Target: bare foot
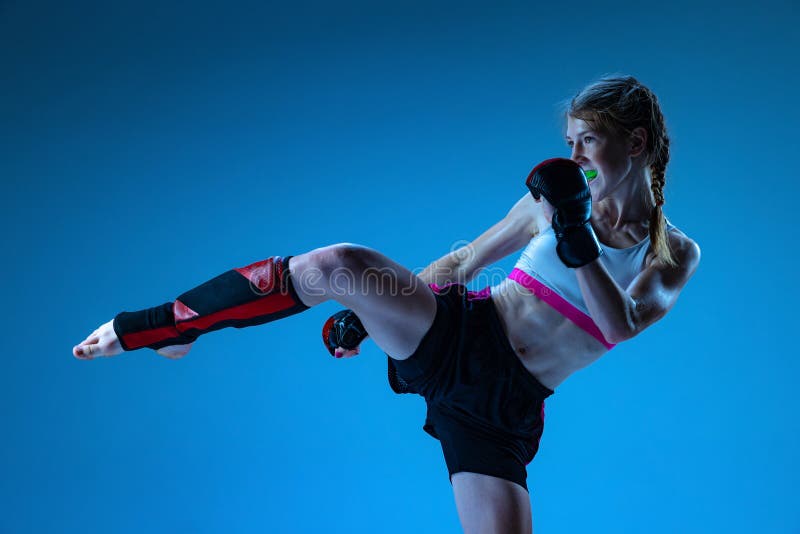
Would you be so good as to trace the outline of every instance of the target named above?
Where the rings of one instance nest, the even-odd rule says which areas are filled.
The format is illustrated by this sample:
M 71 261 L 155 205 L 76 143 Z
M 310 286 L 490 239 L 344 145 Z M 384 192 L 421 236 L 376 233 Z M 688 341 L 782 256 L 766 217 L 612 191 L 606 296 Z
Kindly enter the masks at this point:
M 79 359 L 85 360 L 89 360 L 100 357 L 109 357 L 117 355 L 124 352 L 113 328 L 113 319 L 99 327 L 82 342 L 74 347 L 72 351 L 74 356 Z M 187 354 L 191 348 L 193 344 L 186 344 L 184 345 L 176 345 L 164 347 L 155 351 L 160 355 L 170 359 L 177 359 L 181 358 Z
M 99 357 L 110 357 L 121 353 L 123 350 L 115 333 L 113 327 L 113 319 L 99 327 L 84 340 L 72 349 L 73 354 L 77 359 L 90 360 Z

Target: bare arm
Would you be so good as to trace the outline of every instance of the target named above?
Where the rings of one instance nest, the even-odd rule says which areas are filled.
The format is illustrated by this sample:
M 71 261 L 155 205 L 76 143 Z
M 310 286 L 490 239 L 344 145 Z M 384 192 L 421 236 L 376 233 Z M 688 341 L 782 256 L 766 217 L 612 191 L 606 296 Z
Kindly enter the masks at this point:
M 503 218 L 470 243 L 451 252 L 432 263 L 421 272 L 419 276 L 425 283 L 433 283 L 444 285 L 451 282 L 465 284 L 471 280 L 485 267 L 503 258 L 525 246 L 539 231 L 543 226 L 543 216 L 541 204 L 534 201 L 530 193 L 526 193 Z
M 671 244 L 678 262 L 678 267 L 671 267 L 655 259 L 651 261 L 639 275 L 634 279 L 626 290 L 619 287 L 599 260 L 576 269 L 576 274 L 587 306 L 591 315 L 608 342 L 617 343 L 633 337 L 664 316 L 674 305 L 682 289 L 696 270 L 700 259 L 700 250 L 697 244 L 685 236 L 671 236 Z

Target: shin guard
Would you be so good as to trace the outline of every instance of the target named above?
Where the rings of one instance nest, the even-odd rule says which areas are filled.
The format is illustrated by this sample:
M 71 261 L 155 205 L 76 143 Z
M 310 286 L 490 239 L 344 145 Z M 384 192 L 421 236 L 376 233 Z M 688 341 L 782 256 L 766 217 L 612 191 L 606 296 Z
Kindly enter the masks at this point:
M 123 350 L 133 350 L 144 347 L 158 349 L 166 346 L 192 343 L 202 334 L 227 327 L 240 328 L 262 324 L 298 313 L 309 308 L 301 302 L 294 289 L 288 268 L 289 257 L 284 258 L 276 256 L 244 267 L 230 270 L 181 295 L 174 301 L 156 307 L 134 312 L 122 312 L 115 317 L 113 326 Z

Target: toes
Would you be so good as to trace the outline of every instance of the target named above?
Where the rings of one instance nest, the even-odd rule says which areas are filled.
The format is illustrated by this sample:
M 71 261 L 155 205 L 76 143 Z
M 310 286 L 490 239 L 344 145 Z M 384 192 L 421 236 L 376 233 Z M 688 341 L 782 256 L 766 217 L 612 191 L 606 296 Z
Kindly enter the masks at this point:
M 73 348 L 73 354 L 77 357 L 83 359 L 92 359 L 97 356 L 101 355 L 98 343 L 99 339 L 95 338 L 83 342 Z
M 90 344 L 95 344 L 99 342 L 99 336 L 95 334 L 92 334 L 79 344 L 79 346 L 82 346 Z

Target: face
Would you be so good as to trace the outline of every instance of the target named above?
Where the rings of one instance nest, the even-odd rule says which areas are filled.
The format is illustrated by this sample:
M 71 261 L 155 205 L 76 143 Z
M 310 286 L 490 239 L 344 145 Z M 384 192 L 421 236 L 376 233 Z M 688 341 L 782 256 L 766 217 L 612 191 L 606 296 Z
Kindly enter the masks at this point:
M 630 148 L 626 142 L 611 135 L 592 130 L 588 123 L 580 119 L 568 117 L 566 141 L 571 150 L 570 158 L 581 166 L 585 171 L 592 170 L 597 171 L 597 177 L 589 182 L 593 200 L 598 201 L 612 193 L 625 179 L 631 171 L 632 163 Z

